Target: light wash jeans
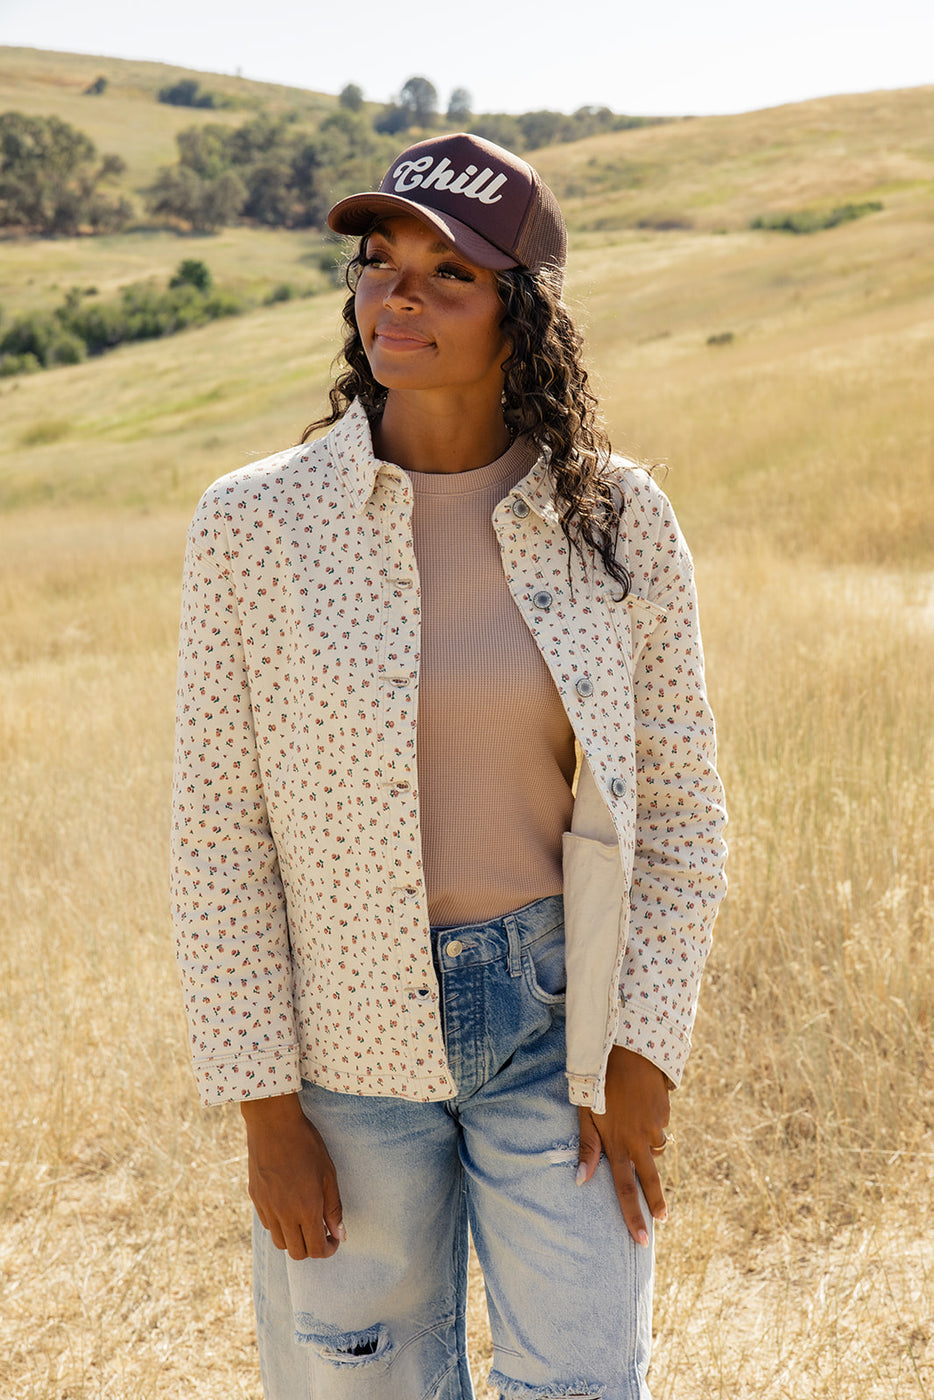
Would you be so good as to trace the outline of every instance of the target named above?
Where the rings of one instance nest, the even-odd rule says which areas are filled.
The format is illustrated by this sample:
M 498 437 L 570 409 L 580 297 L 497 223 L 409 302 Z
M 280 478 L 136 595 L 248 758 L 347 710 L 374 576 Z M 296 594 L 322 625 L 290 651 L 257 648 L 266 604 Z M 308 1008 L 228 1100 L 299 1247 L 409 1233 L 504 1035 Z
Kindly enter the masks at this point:
M 459 1091 L 456 1099 L 438 1103 L 339 1094 L 305 1083 L 301 1104 L 324 1138 L 336 1167 L 348 1239 L 331 1259 L 292 1261 L 254 1218 L 254 1289 L 263 1384 L 267 1400 L 468 1400 L 473 1394 L 465 1353 L 465 1305 L 469 1224 L 485 1280 L 494 1351 L 490 1384 L 506 1400 L 578 1396 L 615 1400 L 651 1400 L 645 1378 L 651 1342 L 652 1249 L 636 1247 L 625 1227 L 606 1159 L 585 1186 L 577 1185 L 577 1111 L 567 1099 L 563 1005 L 564 945 L 561 898 L 551 896 L 489 923 L 435 931 L 435 957 L 442 989 L 445 1043 Z

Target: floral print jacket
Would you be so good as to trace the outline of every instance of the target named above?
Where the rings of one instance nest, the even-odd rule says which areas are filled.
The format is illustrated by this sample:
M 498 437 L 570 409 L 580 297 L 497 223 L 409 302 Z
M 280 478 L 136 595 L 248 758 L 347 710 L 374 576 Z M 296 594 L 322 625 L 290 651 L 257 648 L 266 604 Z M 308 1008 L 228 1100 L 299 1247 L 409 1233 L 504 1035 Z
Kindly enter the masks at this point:
M 416 759 L 420 587 L 411 533 L 412 490 L 403 470 L 374 457 L 366 414 L 356 403 L 321 441 L 275 455 L 215 482 L 197 508 L 188 536 L 180 641 L 172 862 L 173 909 L 196 1074 L 204 1103 L 290 1093 L 304 1077 L 337 1092 L 443 1100 L 457 1092 L 445 1058 L 421 864 Z M 585 565 L 566 543 L 552 499 L 547 464 L 542 458 L 498 506 L 493 518 L 509 588 L 552 674 L 581 749 L 572 828 L 564 837 L 569 1087 L 571 1101 L 603 1111 L 606 1060 L 614 1040 L 648 1057 L 678 1084 L 687 1057 L 700 979 L 724 882 L 723 797 L 715 766 L 714 727 L 706 696 L 691 560 L 668 500 L 646 473 L 614 458 L 625 500 L 619 552 L 634 581 L 627 597 L 590 553 Z

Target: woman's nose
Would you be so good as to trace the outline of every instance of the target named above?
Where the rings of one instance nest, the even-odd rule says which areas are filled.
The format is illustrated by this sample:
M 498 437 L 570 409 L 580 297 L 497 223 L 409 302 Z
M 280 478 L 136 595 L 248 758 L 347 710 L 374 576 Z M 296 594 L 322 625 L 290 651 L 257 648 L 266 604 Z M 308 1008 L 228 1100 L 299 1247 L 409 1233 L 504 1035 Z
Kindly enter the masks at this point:
M 420 305 L 421 299 L 416 276 L 412 273 L 400 270 L 384 292 L 384 304 L 387 308 L 398 309 L 414 309 Z

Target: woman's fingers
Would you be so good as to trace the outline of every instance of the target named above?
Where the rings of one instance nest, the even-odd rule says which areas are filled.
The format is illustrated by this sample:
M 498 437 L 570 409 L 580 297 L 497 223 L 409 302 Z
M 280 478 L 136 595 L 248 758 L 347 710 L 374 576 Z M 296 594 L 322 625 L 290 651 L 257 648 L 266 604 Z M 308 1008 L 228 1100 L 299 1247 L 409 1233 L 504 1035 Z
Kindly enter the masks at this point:
M 648 1231 L 642 1211 L 633 1163 L 626 1153 L 625 1157 L 610 1158 L 610 1164 L 623 1217 L 630 1234 L 637 1244 L 644 1247 L 649 1243 Z
M 578 1168 L 576 1180 L 578 1185 L 583 1185 L 591 1178 L 598 1164 L 602 1149 L 601 1139 L 590 1111 L 585 1108 L 579 1108 L 579 1141 Z
M 648 1230 L 638 1189 L 641 1185 L 646 1204 L 653 1218 L 660 1221 L 667 1219 L 667 1207 L 655 1156 L 666 1140 L 665 1127 L 669 1120 L 669 1099 L 667 1081 L 662 1071 L 650 1061 L 622 1047 L 614 1047 L 609 1056 L 606 1084 L 606 1111 L 602 1115 L 579 1109 L 581 1128 L 581 1164 L 586 1163 L 588 1180 L 599 1158 L 599 1148 L 594 1158 L 593 1133 L 606 1154 L 613 1176 L 623 1218 L 632 1238 L 641 1245 L 648 1245 Z
M 654 1157 L 649 1149 L 644 1148 L 638 1156 L 633 1158 L 632 1165 L 641 1186 L 649 1211 L 654 1219 L 661 1222 L 668 1219 L 667 1205 L 661 1180 Z
M 342 1217 L 342 1205 L 337 1185 L 336 1176 L 332 1174 L 325 1179 L 324 1193 L 323 1223 L 329 1241 L 333 1242 L 333 1249 L 336 1250 L 338 1244 L 346 1241 L 347 1236 Z

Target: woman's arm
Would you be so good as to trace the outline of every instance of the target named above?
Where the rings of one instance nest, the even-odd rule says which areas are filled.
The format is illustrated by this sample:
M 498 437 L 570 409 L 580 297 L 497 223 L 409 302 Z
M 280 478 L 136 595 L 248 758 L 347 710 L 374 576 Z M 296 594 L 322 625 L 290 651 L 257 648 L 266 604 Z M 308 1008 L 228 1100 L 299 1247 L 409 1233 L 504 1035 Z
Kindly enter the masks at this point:
M 663 1221 L 668 1213 L 655 1159 L 669 1120 L 669 1090 L 680 1081 L 689 1048 L 701 975 L 710 945 L 717 908 L 725 892 L 723 828 L 726 820 L 722 786 L 716 770 L 715 728 L 707 698 L 692 560 L 668 500 L 653 483 L 647 483 L 627 508 L 642 513 L 645 528 L 629 531 L 639 542 L 630 559 L 639 596 L 631 600 L 634 643 L 633 687 L 636 728 L 637 802 L 633 877 L 630 890 L 629 935 L 621 979 L 618 1030 L 607 1068 L 605 1114 L 580 1109 L 580 1182 L 589 1180 L 604 1149 L 612 1170 L 624 1219 L 635 1241 L 645 1244 L 648 1238 L 636 1188 L 637 1175 L 653 1218 Z
M 237 593 L 238 562 L 229 549 L 225 518 L 209 492 L 200 504 L 189 532 L 183 588 L 179 651 L 172 840 L 172 896 L 179 965 L 186 997 L 192 1054 L 203 1103 L 285 1094 L 299 1089 L 300 1077 L 292 1008 L 291 965 L 285 898 L 264 792 L 252 712 L 249 675 Z
M 652 1061 L 675 1086 L 680 1082 L 688 1054 L 702 971 L 710 948 L 716 912 L 726 890 L 724 827 L 726 823 L 723 789 L 717 772 L 715 725 L 707 697 L 692 559 L 666 496 L 651 482 L 640 503 L 653 528 L 636 556 L 635 578 L 652 612 L 640 622 L 646 635 L 634 658 L 633 682 L 637 779 L 635 844 L 627 948 L 621 975 L 617 1043 Z

